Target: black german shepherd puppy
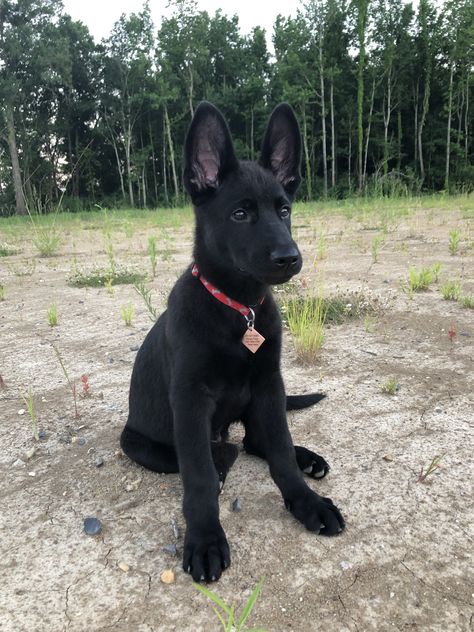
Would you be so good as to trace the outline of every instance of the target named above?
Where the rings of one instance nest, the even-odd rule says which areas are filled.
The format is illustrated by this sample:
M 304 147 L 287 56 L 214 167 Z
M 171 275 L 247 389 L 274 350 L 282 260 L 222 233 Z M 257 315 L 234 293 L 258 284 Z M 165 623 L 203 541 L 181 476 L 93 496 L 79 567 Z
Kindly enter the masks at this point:
M 335 535 L 344 529 L 343 517 L 331 500 L 320 496 L 307 486 L 302 473 L 321 479 L 329 469 L 325 459 L 303 447 L 294 446 L 287 426 L 286 409 L 309 406 L 324 396 L 317 394 L 287 398 L 280 370 L 281 322 L 269 285 L 285 283 L 302 269 L 302 257 L 291 235 L 291 204 L 300 181 L 301 138 L 295 115 L 288 104 L 281 104 L 271 114 L 258 163 L 237 160 L 230 134 L 222 115 L 211 103 L 203 102 L 197 108 L 185 142 L 184 184 L 193 201 L 196 216 L 194 266 L 183 273 L 170 294 L 168 307 L 148 334 L 137 355 L 131 381 L 128 420 L 121 437 L 121 446 L 128 457 L 156 472 L 180 472 L 184 489 L 183 509 L 187 527 L 184 545 L 183 568 L 197 581 L 216 581 L 230 564 L 229 546 L 219 519 L 218 498 L 220 487 L 238 454 L 236 445 L 226 442 L 228 426 L 238 419 L 245 425 L 244 450 L 267 460 L 272 478 L 280 490 L 287 508 L 307 529 L 325 535 Z

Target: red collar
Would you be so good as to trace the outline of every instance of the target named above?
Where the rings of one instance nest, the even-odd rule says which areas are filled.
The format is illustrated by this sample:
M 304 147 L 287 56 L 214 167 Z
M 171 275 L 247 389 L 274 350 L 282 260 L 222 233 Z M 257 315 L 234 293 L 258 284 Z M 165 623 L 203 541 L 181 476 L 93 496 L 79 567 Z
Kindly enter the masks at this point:
M 237 311 L 245 317 L 248 323 L 251 323 L 252 327 L 255 316 L 253 309 L 238 302 L 230 298 L 204 278 L 200 273 L 196 264 L 193 264 L 191 272 L 193 276 L 198 278 L 211 295 L 225 305 Z M 258 304 L 262 304 L 264 300 L 264 297 L 260 297 Z

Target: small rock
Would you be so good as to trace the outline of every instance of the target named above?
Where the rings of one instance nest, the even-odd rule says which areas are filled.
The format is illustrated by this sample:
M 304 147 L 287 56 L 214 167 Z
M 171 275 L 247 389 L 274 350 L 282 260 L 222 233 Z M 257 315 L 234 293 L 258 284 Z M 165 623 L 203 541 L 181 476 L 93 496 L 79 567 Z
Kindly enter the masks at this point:
M 37 476 L 36 475 L 36 472 L 34 471 L 29 471 L 28 474 L 28 476 L 33 477 Z
M 177 556 L 177 549 L 176 544 L 168 544 L 170 545 L 166 545 L 161 549 L 165 552 L 173 556 Z
M 232 511 L 236 512 L 240 512 L 242 509 L 241 503 L 239 499 L 237 497 L 232 503 Z
M 94 465 L 99 468 L 100 466 L 101 468 L 104 464 L 104 461 L 102 457 L 97 457 L 94 462 Z
M 340 566 L 342 569 L 343 570 L 349 570 L 351 567 L 352 569 L 352 564 L 347 561 L 341 561 Z
M 384 460 L 388 462 L 392 462 L 394 459 L 393 455 L 391 454 L 387 454 L 382 457 L 383 459 Z
M 136 352 L 139 350 L 139 346 L 131 346 L 130 349 L 131 350 L 129 351 Z
M 45 439 L 46 437 L 47 436 L 45 431 L 44 430 L 40 430 L 42 431 L 39 431 L 38 435 L 39 439 Z
M 86 441 L 87 440 L 83 437 L 79 437 L 77 440 L 78 445 L 82 446 L 85 445 Z
M 175 574 L 172 569 L 167 569 L 160 575 L 160 579 L 162 583 L 167 584 L 171 584 L 175 582 Z
M 121 562 L 119 563 L 118 564 L 118 568 L 125 573 L 126 573 L 130 570 L 130 566 L 126 563 L 125 562 Z
M 25 465 L 25 462 L 20 458 L 18 458 L 14 461 L 13 466 L 16 467 L 17 467 Z
M 436 413 L 440 413 L 442 412 L 442 408 L 438 407 L 436 407 L 435 410 Z
M 87 535 L 96 535 L 102 532 L 102 524 L 100 520 L 94 517 L 87 517 L 84 521 L 83 525 L 84 531 Z
M 471 334 L 467 332 L 463 331 L 464 332 L 459 332 L 459 335 L 462 336 L 467 337 L 471 337 Z
M 173 519 L 171 519 L 171 527 L 173 534 L 173 536 L 176 538 L 174 539 L 179 539 L 179 530 L 175 520 Z
M 26 451 L 24 456 L 25 460 L 29 460 L 33 457 L 36 452 L 36 448 L 33 446 L 27 452 Z
M 23 409 L 19 409 L 18 411 L 18 415 L 20 415 L 20 416 L 25 414 L 26 410 L 22 408 Z

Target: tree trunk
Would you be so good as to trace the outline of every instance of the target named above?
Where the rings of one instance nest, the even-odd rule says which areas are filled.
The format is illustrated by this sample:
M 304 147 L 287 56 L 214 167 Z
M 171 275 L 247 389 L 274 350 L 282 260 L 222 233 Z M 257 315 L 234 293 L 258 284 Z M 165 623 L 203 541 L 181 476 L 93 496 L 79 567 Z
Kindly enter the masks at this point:
M 400 107 L 398 107 L 397 114 L 397 171 L 399 174 L 401 170 L 402 154 L 402 120 Z
M 359 0 L 358 5 L 357 29 L 359 44 L 359 57 L 357 83 L 357 118 L 358 140 L 358 177 L 359 191 L 361 191 L 363 186 L 363 113 L 364 91 L 364 77 L 365 55 L 365 34 L 367 19 L 368 0 Z
M 333 190 L 336 185 L 336 152 L 335 139 L 334 106 L 334 80 L 335 79 L 331 78 L 330 88 L 330 92 L 331 128 L 331 184 Z
M 349 120 L 349 127 L 348 150 L 348 183 L 349 193 L 352 194 L 352 178 L 351 169 L 352 161 L 351 162 L 352 155 L 352 114 Z
M 175 193 L 175 200 L 177 201 L 179 197 L 179 190 L 177 177 L 176 173 L 175 158 L 173 144 L 171 134 L 170 123 L 166 103 L 164 106 L 164 115 L 169 149 L 171 166 L 173 182 Z
M 450 162 L 450 154 L 451 150 L 450 146 L 451 138 L 451 130 L 452 108 L 453 84 L 454 64 L 451 60 L 450 71 L 449 89 L 448 96 L 448 119 L 447 128 L 446 151 L 446 159 L 445 180 L 444 187 L 447 192 L 449 188 Z
M 388 162 L 389 158 L 388 153 L 388 132 L 390 123 L 392 103 L 392 69 L 390 64 L 388 71 L 387 80 L 386 110 L 384 106 L 383 112 L 384 126 L 384 157 L 383 166 L 384 176 L 387 176 L 388 172 Z
M 307 135 L 307 124 L 305 111 L 304 104 L 301 109 L 302 112 L 303 132 L 302 136 L 303 140 L 303 145 L 305 161 L 306 176 L 305 181 L 306 183 L 308 200 L 311 200 L 313 195 L 312 190 L 312 177 L 310 160 L 308 148 Z
M 16 140 L 16 135 L 14 119 L 13 108 L 11 104 L 6 104 L 5 110 L 7 131 L 7 138 L 10 152 L 12 168 L 16 207 L 16 215 L 26 215 L 27 213 L 26 203 L 24 193 Z
M 372 119 L 375 91 L 375 77 L 373 80 L 371 96 L 370 105 L 366 135 L 365 147 L 364 156 L 363 179 L 362 183 L 364 187 L 366 182 L 367 168 L 368 152 L 370 136 Z
M 162 161 L 163 177 L 164 193 L 165 205 L 169 205 L 168 185 L 167 170 L 166 144 L 166 132 L 165 117 L 163 117 L 163 121 L 162 144 Z
M 150 120 L 148 120 L 149 128 L 149 135 L 151 147 L 152 161 L 153 182 L 154 186 L 155 205 L 157 205 L 158 193 L 158 189 L 156 169 L 156 161 L 152 129 Z
M 469 136 L 469 103 L 470 75 L 469 70 L 466 79 L 466 86 L 465 109 L 465 127 L 464 131 L 465 137 L 465 148 L 464 152 L 465 162 L 466 166 L 468 163 L 468 158 Z
M 320 85 L 321 112 L 322 132 L 322 149 L 323 171 L 323 195 L 326 199 L 328 188 L 327 165 L 327 144 L 326 121 L 325 98 L 325 89 L 324 72 L 322 42 L 322 33 L 320 30 L 319 39 L 319 63 Z

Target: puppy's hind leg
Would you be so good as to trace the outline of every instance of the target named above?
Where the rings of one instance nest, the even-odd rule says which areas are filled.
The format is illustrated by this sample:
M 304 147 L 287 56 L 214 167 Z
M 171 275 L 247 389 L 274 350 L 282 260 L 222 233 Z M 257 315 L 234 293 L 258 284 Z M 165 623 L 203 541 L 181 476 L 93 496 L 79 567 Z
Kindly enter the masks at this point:
M 177 456 L 173 446 L 171 446 L 157 442 L 126 426 L 121 434 L 120 443 L 122 449 L 127 456 L 139 464 L 153 471 L 161 473 L 177 473 L 179 470 Z
M 218 475 L 220 491 L 222 491 L 227 474 L 234 463 L 238 455 L 238 449 L 236 445 L 228 442 L 216 441 L 211 441 L 211 446 L 212 458 Z

